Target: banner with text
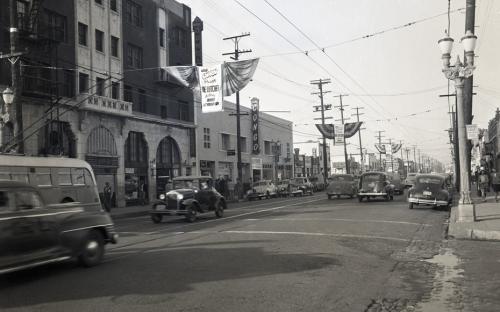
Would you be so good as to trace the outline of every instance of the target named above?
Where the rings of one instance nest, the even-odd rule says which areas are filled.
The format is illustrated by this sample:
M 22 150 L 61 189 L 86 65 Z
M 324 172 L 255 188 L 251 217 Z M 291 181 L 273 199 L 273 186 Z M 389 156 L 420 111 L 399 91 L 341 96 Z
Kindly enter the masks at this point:
M 259 100 L 256 98 L 252 98 L 251 101 L 251 122 L 252 130 L 251 128 L 252 136 L 252 153 L 257 155 L 260 154 L 259 132 Z
M 335 144 L 344 143 L 344 125 L 334 125 L 335 139 Z
M 221 85 L 221 65 L 215 65 L 217 66 L 203 67 L 199 67 L 199 77 L 201 97 L 202 111 L 203 113 L 214 112 L 219 112 L 223 110 L 222 100 Z

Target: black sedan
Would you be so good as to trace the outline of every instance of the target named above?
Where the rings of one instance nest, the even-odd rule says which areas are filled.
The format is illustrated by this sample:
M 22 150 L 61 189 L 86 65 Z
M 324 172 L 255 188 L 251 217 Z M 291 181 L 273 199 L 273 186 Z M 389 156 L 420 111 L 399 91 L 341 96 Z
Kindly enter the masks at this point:
M 117 235 L 114 230 L 113 223 L 108 214 L 101 209 L 94 211 L 86 210 L 78 203 L 71 203 L 46 206 L 36 188 L 20 182 L 0 180 L 0 274 L 16 271 L 50 263 L 58 262 L 74 258 L 79 260 L 83 266 L 93 266 L 98 264 L 102 261 L 104 254 L 104 245 L 109 242 L 116 243 Z
M 445 178 L 441 175 L 427 174 L 416 175 L 414 184 L 408 193 L 408 201 L 409 209 L 413 209 L 415 205 L 429 205 L 435 207 L 447 207 L 451 206 L 452 198 Z

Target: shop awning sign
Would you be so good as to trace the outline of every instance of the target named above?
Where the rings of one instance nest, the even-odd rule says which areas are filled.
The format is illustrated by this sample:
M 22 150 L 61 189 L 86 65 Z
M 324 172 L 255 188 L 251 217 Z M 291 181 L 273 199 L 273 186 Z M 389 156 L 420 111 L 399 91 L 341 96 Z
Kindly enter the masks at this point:
M 251 164 L 252 170 L 261 170 L 263 169 L 262 160 L 261 158 L 252 158 L 251 160 Z
M 334 125 L 335 139 L 335 144 L 344 143 L 344 125 Z

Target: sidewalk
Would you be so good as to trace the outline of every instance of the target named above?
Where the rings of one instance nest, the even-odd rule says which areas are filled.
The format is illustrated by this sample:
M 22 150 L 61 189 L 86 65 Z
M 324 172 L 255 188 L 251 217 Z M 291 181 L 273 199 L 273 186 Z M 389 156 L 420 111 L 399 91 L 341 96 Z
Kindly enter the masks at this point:
M 475 204 L 476 220 L 475 222 L 462 222 L 458 223 L 456 222 L 457 214 L 457 206 L 453 206 L 451 210 L 448 233 L 448 236 L 458 239 L 479 240 L 489 240 L 500 241 L 500 202 L 495 202 L 494 196 L 487 196 L 487 202 L 482 202 L 481 198 L 475 197 L 472 199 Z

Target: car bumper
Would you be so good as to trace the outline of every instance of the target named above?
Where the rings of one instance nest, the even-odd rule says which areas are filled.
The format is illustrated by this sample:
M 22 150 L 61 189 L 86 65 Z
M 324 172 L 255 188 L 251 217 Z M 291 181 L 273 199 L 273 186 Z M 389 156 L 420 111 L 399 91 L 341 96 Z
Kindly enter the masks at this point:
M 188 210 L 183 207 L 182 206 L 179 210 L 177 207 L 169 207 L 166 203 L 162 202 L 158 202 L 153 205 L 151 211 L 150 209 L 150 214 L 174 215 L 180 215 L 187 214 Z
M 370 193 L 358 193 L 358 196 L 386 196 L 389 194 L 385 192 L 383 193 L 378 193 L 372 192 Z
M 432 205 L 441 206 L 445 206 L 449 204 L 449 202 L 441 200 L 439 200 L 433 199 L 435 200 L 429 199 L 412 198 L 408 198 L 408 202 L 410 203 L 419 204 Z

